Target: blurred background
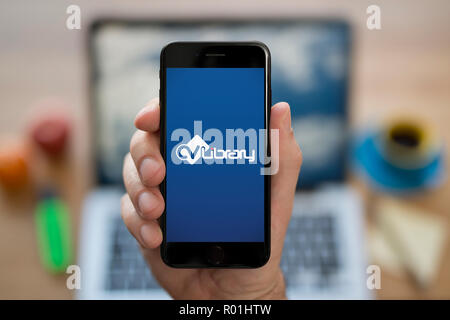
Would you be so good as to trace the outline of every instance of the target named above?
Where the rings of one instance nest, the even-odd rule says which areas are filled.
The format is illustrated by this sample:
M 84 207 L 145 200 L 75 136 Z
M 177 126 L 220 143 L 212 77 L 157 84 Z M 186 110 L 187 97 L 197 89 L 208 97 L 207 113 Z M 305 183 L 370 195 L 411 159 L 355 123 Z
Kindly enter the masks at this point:
M 292 105 L 294 131 L 306 159 L 300 177 L 295 210 L 299 212 L 291 224 L 282 265 L 292 292 L 310 286 L 302 297 L 320 297 L 317 292 L 337 293 L 333 286 L 342 288 L 347 276 L 361 279 L 360 286 L 366 286 L 367 266 L 380 266 L 382 287 L 353 297 L 387 299 L 450 299 L 450 240 L 448 236 L 450 213 L 450 185 L 447 178 L 450 110 L 450 3 L 446 1 L 266 1 L 33 1 L 2 1 L 0 7 L 0 298 L 65 299 L 84 297 L 115 298 L 103 292 L 145 292 L 159 288 L 149 274 L 141 274 L 145 268 L 134 248 L 134 243 L 119 222 L 105 229 L 103 212 L 117 211 L 122 158 L 132 132 L 132 121 L 137 111 L 158 92 L 159 49 L 172 40 L 262 40 L 272 51 L 273 101 L 286 100 Z M 324 192 L 328 185 L 343 185 L 352 190 L 352 200 L 342 200 L 342 212 L 310 216 L 303 204 L 311 202 L 335 203 L 340 191 Z M 65 270 L 69 264 L 80 264 L 87 292 L 84 296 L 67 288 Z M 68 30 L 66 9 L 73 3 L 81 8 L 81 30 Z M 367 8 L 374 4 L 381 9 L 381 30 L 369 30 Z M 342 274 L 340 280 L 333 284 L 333 274 Z

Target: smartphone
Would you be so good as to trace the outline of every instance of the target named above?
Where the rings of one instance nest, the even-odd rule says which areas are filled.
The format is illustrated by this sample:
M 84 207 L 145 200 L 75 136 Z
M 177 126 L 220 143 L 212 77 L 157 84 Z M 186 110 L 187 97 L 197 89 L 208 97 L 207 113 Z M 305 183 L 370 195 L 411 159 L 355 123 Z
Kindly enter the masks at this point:
M 161 50 L 160 81 L 160 103 L 161 109 L 160 126 L 161 150 L 166 166 L 166 177 L 160 187 L 165 201 L 165 211 L 160 220 L 163 236 L 161 251 L 162 260 L 169 266 L 183 268 L 256 268 L 266 264 L 270 255 L 270 176 L 264 169 L 270 166 L 269 122 L 271 99 L 270 68 L 270 53 L 268 47 L 259 42 L 175 42 L 167 45 Z

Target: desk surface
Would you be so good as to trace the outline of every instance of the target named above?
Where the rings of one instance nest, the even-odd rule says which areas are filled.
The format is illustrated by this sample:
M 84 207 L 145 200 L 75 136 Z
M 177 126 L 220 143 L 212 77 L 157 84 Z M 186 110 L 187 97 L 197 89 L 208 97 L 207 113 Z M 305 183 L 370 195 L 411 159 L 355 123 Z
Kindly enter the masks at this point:
M 370 31 L 365 28 L 367 2 L 353 0 L 319 4 L 314 1 L 303 1 L 300 8 L 297 2 L 286 1 L 284 6 L 270 2 L 256 10 L 256 14 L 292 16 L 293 12 L 304 15 L 343 15 L 351 20 L 355 28 L 354 72 L 352 102 L 352 122 L 356 128 L 394 113 L 406 113 L 425 118 L 434 124 L 446 144 L 450 146 L 450 89 L 450 23 L 448 19 L 449 1 L 435 1 L 433 5 L 419 1 L 396 2 L 378 1 L 382 10 L 382 31 Z M 84 31 L 70 31 L 64 28 L 66 4 L 43 1 L 36 7 L 29 6 L 25 1 L 16 1 L 0 11 L 0 19 L 10 23 L 0 31 L 0 89 L 2 96 L 0 111 L 0 136 L 21 135 L 34 102 L 42 97 L 57 96 L 71 103 L 68 107 L 74 118 L 74 134 L 67 162 L 50 173 L 72 212 L 75 234 L 77 234 L 82 200 L 92 185 L 88 119 L 89 114 L 86 90 L 87 69 L 84 48 Z M 66 289 L 64 275 L 56 276 L 45 273 L 39 262 L 35 239 L 34 222 L 32 218 L 33 202 L 29 192 L 13 196 L 0 193 L 0 298 L 72 298 L 72 292 Z M 417 290 L 406 276 L 383 273 L 382 289 L 376 292 L 379 298 L 450 298 L 450 245 L 448 242 L 436 281 L 426 292 Z M 129 1 L 125 7 L 128 15 L 151 12 L 153 16 L 178 16 L 211 14 L 234 15 L 233 2 L 225 4 L 205 4 L 200 11 L 198 6 L 182 3 L 169 11 L 163 2 L 154 2 L 150 5 L 138 5 L 138 1 Z M 449 200 L 450 184 L 448 180 L 439 189 L 408 200 L 412 204 L 428 210 L 443 218 L 448 225 L 450 218 Z M 119 2 L 113 10 L 110 4 L 100 0 L 94 4 L 88 1 L 79 1 L 84 21 L 90 21 L 94 16 L 124 12 L 125 5 Z M 354 184 L 366 198 L 368 208 L 375 198 L 361 181 L 355 180 Z M 239 12 L 244 16 L 255 8 L 252 1 L 241 5 Z M 23 19 L 5 19 L 19 14 Z M 37 156 L 35 162 L 43 162 Z M 450 166 L 450 156 L 446 164 Z M 41 169 L 44 164 L 36 166 Z

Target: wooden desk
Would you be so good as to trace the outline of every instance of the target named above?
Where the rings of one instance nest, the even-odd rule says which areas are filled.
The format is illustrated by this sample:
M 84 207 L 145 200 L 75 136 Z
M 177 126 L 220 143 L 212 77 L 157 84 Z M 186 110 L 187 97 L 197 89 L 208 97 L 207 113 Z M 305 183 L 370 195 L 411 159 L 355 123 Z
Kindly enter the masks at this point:
M 360 127 L 370 122 L 396 112 L 412 114 L 426 118 L 434 124 L 446 143 L 450 145 L 450 58 L 450 24 L 448 17 L 450 1 L 435 1 L 431 4 L 420 1 L 377 1 L 382 10 L 382 31 L 367 31 L 365 9 L 373 2 L 356 0 L 323 2 L 303 1 L 266 2 L 266 6 L 259 1 L 215 3 L 200 0 L 202 7 L 182 1 L 168 9 L 163 0 L 144 4 L 139 1 L 116 2 L 96 1 L 77 1 L 82 9 L 83 30 L 71 31 L 65 29 L 65 9 L 68 4 L 40 0 L 39 5 L 31 6 L 25 1 L 15 1 L 0 9 L 0 19 L 9 23 L 0 32 L 0 90 L 2 99 L 0 110 L 0 135 L 21 135 L 34 102 L 42 97 L 57 96 L 67 101 L 75 126 L 68 163 L 53 172 L 54 180 L 71 209 L 76 236 L 78 228 L 81 204 L 92 183 L 86 87 L 87 72 L 84 42 L 87 21 L 98 15 L 120 15 L 124 13 L 142 16 L 142 12 L 149 12 L 148 16 L 208 16 L 215 17 L 225 15 L 307 16 L 342 15 L 352 21 L 355 31 L 354 72 L 352 103 L 352 120 L 355 127 Z M 46 273 L 39 264 L 35 238 L 34 222 L 32 218 L 33 202 L 29 194 L 18 195 L 14 200 L 2 194 L 0 198 L 0 298 L 50 298 L 63 299 L 72 297 L 73 293 L 65 288 L 65 276 L 56 276 Z M 379 298 L 450 298 L 450 244 L 448 243 L 439 274 L 433 286 L 426 292 L 417 291 L 407 278 L 383 273 L 382 289 L 376 293 Z M 448 224 L 450 217 L 450 184 L 447 180 L 440 189 L 411 199 L 412 204 L 427 209 L 444 218 Z M 356 179 L 353 184 L 366 196 L 370 193 L 366 186 Z M 43 160 L 38 155 L 34 161 Z

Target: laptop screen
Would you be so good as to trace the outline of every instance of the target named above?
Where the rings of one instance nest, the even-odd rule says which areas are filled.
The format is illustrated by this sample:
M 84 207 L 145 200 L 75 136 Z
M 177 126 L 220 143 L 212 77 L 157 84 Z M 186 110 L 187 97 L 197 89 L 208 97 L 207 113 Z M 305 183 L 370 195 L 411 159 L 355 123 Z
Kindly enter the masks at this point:
M 341 21 L 268 21 L 239 23 L 234 21 L 217 23 L 205 22 L 190 23 L 174 22 L 146 22 L 105 20 L 95 23 L 90 30 L 92 106 L 94 110 L 94 134 L 96 165 L 98 182 L 102 184 L 121 184 L 122 159 L 129 150 L 129 141 L 134 131 L 133 122 L 135 116 L 148 100 L 158 96 L 160 51 L 168 43 L 174 41 L 243 41 L 256 40 L 264 42 L 270 48 L 272 59 L 272 102 L 287 101 L 291 106 L 293 120 L 292 124 L 296 138 L 302 148 L 304 160 L 299 181 L 300 187 L 312 187 L 325 182 L 342 181 L 345 177 L 346 166 L 347 96 L 349 72 L 350 44 L 350 30 L 348 25 Z

